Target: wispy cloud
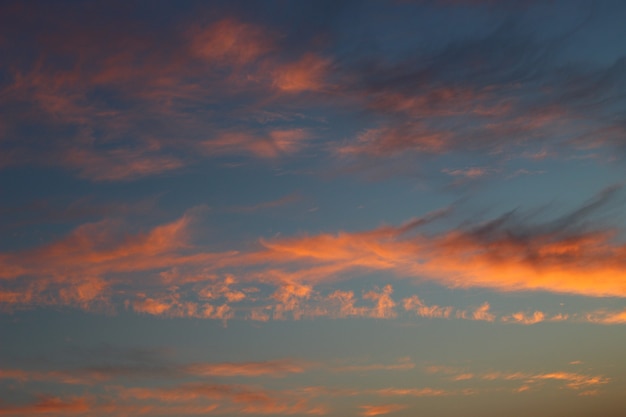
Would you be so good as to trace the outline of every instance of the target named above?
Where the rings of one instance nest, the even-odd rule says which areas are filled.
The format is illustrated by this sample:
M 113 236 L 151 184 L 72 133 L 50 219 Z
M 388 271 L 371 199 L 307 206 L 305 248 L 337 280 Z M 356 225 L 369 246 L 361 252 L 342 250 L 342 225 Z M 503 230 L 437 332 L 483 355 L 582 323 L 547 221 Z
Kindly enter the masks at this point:
M 586 320 L 593 323 L 606 324 L 626 324 L 626 310 L 618 311 L 613 311 L 601 310 L 590 313 L 586 315 Z
M 212 139 L 202 142 L 200 145 L 203 151 L 210 155 L 218 155 L 229 154 L 233 155 L 242 154 L 250 154 L 262 158 L 275 158 L 283 154 L 289 154 L 298 151 L 303 145 L 305 140 L 311 136 L 305 129 L 273 130 L 264 135 L 255 135 L 254 133 L 242 132 L 223 133 Z
M 0 254 L 3 284 L 0 300 L 7 307 L 59 304 L 89 308 L 97 305 L 113 307 L 116 299 L 139 313 L 171 317 L 200 317 L 226 320 L 235 316 L 238 304 L 249 309 L 248 316 L 258 320 L 315 317 L 365 317 L 389 319 L 398 317 L 398 303 L 393 296 L 393 285 L 387 285 L 358 293 L 353 290 L 334 289 L 318 290 L 320 283 L 332 284 L 375 271 L 389 271 L 391 280 L 407 278 L 420 282 L 431 281 L 450 288 L 482 287 L 500 291 L 542 291 L 590 296 L 623 296 L 622 276 L 624 247 L 613 238 L 616 232 L 611 229 L 591 230 L 582 226 L 587 218 L 608 204 L 617 189 L 610 189 L 568 214 L 550 221 L 531 224 L 528 216 L 511 213 L 481 224 L 428 234 L 420 232 L 420 227 L 441 217 L 443 212 L 435 212 L 398 226 L 386 226 L 359 232 L 345 232 L 262 239 L 257 247 L 246 251 L 210 252 L 194 244 L 191 238 L 196 209 L 176 220 L 133 235 L 124 232 L 120 221 L 104 221 L 82 225 L 60 240 L 32 249 Z M 402 308 L 423 317 L 455 318 L 494 321 L 498 318 L 488 303 L 468 309 L 425 304 L 416 295 L 400 301 Z M 541 321 L 558 321 L 567 318 L 562 314 L 514 312 L 501 315 L 500 321 L 528 324 Z M 148 274 L 158 277 L 149 283 L 131 276 Z M 267 289 L 257 295 L 260 286 Z
M 271 209 L 298 202 L 302 199 L 302 195 L 298 193 L 292 193 L 277 199 L 246 206 L 239 206 L 228 209 L 235 212 L 241 212 L 243 213 Z
M 4 404 L 0 405 L 0 415 L 6 415 L 10 416 L 21 415 L 83 415 L 93 409 L 93 403 L 89 398 L 81 397 L 73 397 L 65 399 L 53 396 L 45 396 L 41 395 L 39 399 L 30 404 L 13 406 Z
M 334 367 L 331 369 L 336 372 L 357 372 L 380 371 L 386 371 L 409 370 L 414 369 L 415 365 L 410 358 L 402 358 L 396 362 L 398 363 L 384 364 L 378 363 L 374 364 L 350 365 Z
M 392 271 L 403 277 L 422 277 L 450 287 L 484 287 L 502 291 L 537 290 L 593 296 L 623 296 L 621 275 L 624 247 L 613 241 L 614 230 L 582 230 L 578 225 L 595 209 L 600 208 L 615 191 L 609 190 L 575 211 L 549 222 L 534 225 L 522 223 L 521 216 L 511 213 L 480 225 L 428 236 L 409 232 L 406 227 L 376 229 L 365 232 L 326 234 L 261 241 L 267 250 L 263 256 L 270 262 L 334 265 L 340 271 L 355 273 L 358 269 Z
M 383 415 L 387 414 L 407 408 L 407 406 L 398 404 L 385 404 L 381 405 L 364 405 L 359 407 L 363 410 L 359 415 L 366 416 L 372 416 Z
M 480 389 L 490 389 L 481 385 L 477 385 L 478 381 L 498 381 L 502 384 L 510 381 L 522 384 L 513 388 L 513 392 L 523 392 L 534 389 L 545 388 L 544 385 L 549 382 L 560 384 L 565 388 L 578 392 L 579 395 L 590 395 L 589 390 L 594 391 L 607 384 L 611 381 L 611 378 L 601 375 L 592 375 L 565 371 L 543 372 L 527 372 L 523 371 L 515 372 L 503 372 L 499 371 L 479 372 L 469 372 L 465 369 L 442 366 L 428 366 L 427 371 L 431 373 L 446 375 L 448 379 L 455 382 L 464 383 L 470 382 Z

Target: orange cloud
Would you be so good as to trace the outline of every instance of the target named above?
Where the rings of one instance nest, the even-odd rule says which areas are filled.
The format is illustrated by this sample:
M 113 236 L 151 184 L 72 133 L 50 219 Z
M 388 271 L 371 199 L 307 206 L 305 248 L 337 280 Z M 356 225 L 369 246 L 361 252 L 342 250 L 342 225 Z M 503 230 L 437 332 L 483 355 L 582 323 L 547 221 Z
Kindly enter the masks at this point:
M 18 113 L 6 123 L 0 120 L 0 133 L 20 129 L 21 124 L 42 126 L 52 133 L 39 143 L 12 143 L 0 157 L 0 165 L 17 165 L 30 164 L 60 167 L 77 173 L 79 177 L 97 181 L 126 181 L 171 172 L 195 163 L 202 155 L 197 148 L 204 148 L 204 157 L 229 154 L 271 158 L 297 151 L 310 135 L 300 129 L 276 129 L 264 134 L 241 132 L 220 134 L 212 141 L 202 142 L 209 132 L 219 131 L 222 119 L 243 116 L 236 110 L 219 112 L 214 116 L 206 112 L 205 105 L 217 101 L 227 101 L 235 97 L 246 101 L 245 109 L 266 107 L 268 96 L 275 91 L 292 93 L 319 89 L 324 85 L 328 61 L 313 53 L 305 53 L 295 62 L 284 63 L 275 32 L 262 26 L 233 18 L 224 18 L 205 25 L 192 25 L 192 29 L 164 28 L 163 36 L 147 33 L 128 18 L 116 20 L 115 25 L 105 24 L 88 9 L 78 7 L 70 25 L 66 20 L 52 36 L 42 37 L 43 45 L 33 45 L 40 54 L 32 59 L 16 57 L 9 71 L 10 84 L 2 87 L 2 96 Z M 56 25 L 63 19 L 53 15 L 42 20 Z
M 237 212 L 251 212 L 279 207 L 299 201 L 302 198 L 300 194 L 296 193 L 293 193 L 277 199 L 276 200 L 268 201 L 248 206 L 244 206 L 234 207 L 229 210 Z
M 613 241 L 614 231 L 564 231 L 535 228 L 526 236 L 515 237 L 514 231 L 506 230 L 505 218 L 470 229 L 454 230 L 436 235 L 421 235 L 405 225 L 381 228 L 363 232 L 324 234 L 260 241 L 267 250 L 258 254 L 267 262 L 305 265 L 309 264 L 322 265 L 333 271 L 333 280 L 340 273 L 354 273 L 360 270 L 384 270 L 393 272 L 397 275 L 422 280 L 431 280 L 452 288 L 482 287 L 503 291 L 520 291 L 537 290 L 599 297 L 604 296 L 626 296 L 626 283 L 623 272 L 626 267 L 626 246 Z M 321 281 L 331 276 L 320 276 L 317 280 Z M 487 319 L 488 315 L 473 315 Z
M 274 48 L 272 36 L 265 30 L 258 26 L 233 19 L 223 19 L 203 28 L 199 28 L 191 31 L 191 46 L 193 53 L 214 65 L 226 64 L 239 65 L 251 63 Z
M 510 216 L 477 226 L 430 234 L 420 233 L 419 227 L 442 216 L 439 211 L 397 226 L 385 226 L 361 232 L 326 233 L 260 240 L 258 248 L 245 252 L 209 253 L 191 243 L 191 224 L 196 215 L 192 211 L 177 220 L 142 233 L 128 234 L 119 222 L 110 220 L 82 225 L 60 240 L 34 249 L 0 254 L 0 301 L 4 306 L 70 305 L 86 308 L 98 305 L 111 309 L 113 298 L 123 298 L 127 307 L 141 313 L 171 317 L 194 317 L 226 320 L 236 316 L 233 304 L 242 303 L 249 317 L 257 320 L 314 317 L 368 317 L 386 319 L 398 317 L 391 284 L 356 297 L 353 291 L 336 290 L 323 294 L 316 290 L 316 285 L 351 278 L 361 273 L 384 270 L 391 278 L 409 278 L 421 281 L 434 281 L 450 288 L 480 287 L 503 291 L 538 290 L 594 296 L 626 296 L 623 274 L 626 248 L 612 240 L 613 233 L 598 231 L 560 230 L 541 225 L 531 227 L 517 224 Z M 493 321 L 497 318 L 487 302 L 471 310 L 424 304 L 416 295 L 401 301 L 405 311 L 414 311 L 418 316 Z M 542 316 L 540 311 L 531 317 L 519 312 L 499 319 L 503 321 L 529 324 L 543 320 L 556 321 L 567 319 L 566 315 Z M 149 273 L 156 275 L 149 286 L 142 280 L 129 280 L 130 274 Z M 274 287 L 272 295 L 251 293 L 259 289 L 252 282 Z M 604 322 L 620 322 L 620 316 L 605 316 Z M 594 320 L 599 323 L 603 317 L 596 314 Z
M 441 171 L 455 177 L 463 177 L 469 179 L 477 179 L 481 177 L 486 176 L 489 172 L 489 170 L 483 167 L 472 167 L 464 169 L 445 169 Z
M 361 415 L 367 417 L 387 414 L 404 409 L 408 406 L 396 404 L 385 404 L 383 405 L 363 405 L 359 407 L 362 409 Z
M 189 230 L 194 214 L 190 212 L 174 222 L 156 227 L 148 232 L 131 235 L 124 232 L 120 222 L 108 220 L 81 225 L 61 240 L 34 249 L 0 255 L 0 277 L 5 287 L 0 292 L 0 301 L 9 306 L 47 305 L 54 304 L 79 306 L 87 309 L 93 305 L 109 305 L 113 289 L 120 282 L 125 283 L 124 274 L 154 270 L 181 265 L 195 265 L 217 259 L 215 254 L 190 253 Z M 153 314 L 160 314 L 193 310 L 192 304 L 185 304 L 175 295 L 157 298 L 141 294 L 142 289 L 135 286 L 137 300 L 135 306 L 138 311 Z M 199 314 L 214 317 L 224 315 L 223 309 L 205 306 Z
M 34 371 L 18 369 L 0 369 L 0 379 L 15 380 L 24 383 L 34 381 L 48 381 L 56 383 L 71 384 L 91 384 L 102 379 L 97 373 L 83 372 L 60 371 L 56 370 L 52 371 Z
M 273 319 L 284 320 L 289 316 L 295 319 L 322 317 L 338 318 L 357 317 L 365 317 L 383 319 L 391 319 L 397 317 L 395 309 L 395 301 L 390 297 L 394 289 L 389 285 L 385 286 L 382 290 L 378 289 L 364 293 L 362 298 L 374 304 L 370 306 L 366 305 L 356 306 L 360 301 L 352 291 L 336 290 L 326 296 L 314 290 L 312 286 L 300 284 L 293 281 L 275 283 L 278 287 L 272 297 L 276 303 L 265 307 L 265 311 L 273 311 Z M 269 318 L 268 313 L 262 310 L 256 309 L 256 314 L 261 314 L 260 319 L 264 321 Z
M 379 364 L 357 365 L 353 365 L 336 367 L 332 368 L 333 371 L 340 372 L 358 372 L 371 371 L 406 370 L 415 369 L 415 364 L 408 358 L 401 358 L 397 363 L 391 364 Z
M 468 372 L 464 369 L 458 369 L 453 367 L 439 366 L 430 366 L 425 369 L 430 373 L 441 373 L 447 375 L 449 380 L 457 382 L 461 381 L 481 379 L 487 381 L 521 381 L 522 385 L 514 389 L 514 392 L 524 392 L 536 387 L 540 386 L 544 383 L 550 381 L 562 383 L 564 387 L 572 390 L 583 392 L 590 389 L 595 389 L 610 382 L 610 378 L 600 375 L 589 375 L 571 372 L 558 371 L 552 372 L 502 372 L 498 371 L 483 373 L 472 373 Z
M 472 88 L 462 87 L 443 86 L 439 87 L 426 88 L 422 91 L 412 94 L 400 93 L 389 90 L 385 90 L 374 95 L 367 96 L 368 107 L 379 111 L 386 112 L 400 113 L 415 118 L 440 117 L 463 115 L 488 116 L 503 116 L 511 112 L 511 104 L 495 97 L 488 87 L 479 91 Z
M 119 396 L 123 399 L 148 400 L 157 400 L 164 403 L 183 402 L 190 404 L 204 400 L 218 401 L 221 409 L 236 412 L 255 414 L 288 414 L 305 413 L 318 414 L 320 410 L 310 406 L 305 399 L 298 398 L 285 392 L 265 390 L 242 385 L 207 384 L 199 383 L 190 383 L 177 386 L 162 388 L 134 388 L 118 387 Z M 235 408 L 228 408 L 229 404 L 236 406 Z
M 395 307 L 396 305 L 391 296 L 393 289 L 390 285 L 386 285 L 380 293 L 373 291 L 364 294 L 363 298 L 375 301 L 376 305 L 371 311 L 371 317 L 378 318 L 395 318 L 397 315 L 395 311 Z
M 130 180 L 142 177 L 149 176 L 175 170 L 182 167 L 185 163 L 181 159 L 167 155 L 161 155 L 144 150 L 132 150 L 117 149 L 106 152 L 96 152 L 92 150 L 76 148 L 68 151 L 63 158 L 65 167 L 78 170 L 80 177 L 101 181 L 109 181 Z
M 415 311 L 417 315 L 421 317 L 432 318 L 450 318 L 450 316 L 454 310 L 454 308 L 449 306 L 447 307 L 441 307 L 436 305 L 428 306 L 422 302 L 416 294 L 412 296 L 404 299 L 403 302 L 404 309 L 407 311 Z
M 286 359 L 276 360 L 260 362 L 249 362 L 201 364 L 194 364 L 186 368 L 187 372 L 194 375 L 205 376 L 219 376 L 223 377 L 238 376 L 254 377 L 265 376 L 280 377 L 295 373 L 301 373 L 311 367 L 312 364 Z
M 535 311 L 532 315 L 528 315 L 523 312 L 519 312 L 512 314 L 509 316 L 502 317 L 501 321 L 507 322 L 511 322 L 529 325 L 539 323 L 545 321 L 546 317 L 544 313 L 540 311 Z
M 376 394 L 384 397 L 395 396 L 422 397 L 438 396 L 447 395 L 448 393 L 447 391 L 429 388 L 386 388 L 384 389 L 375 390 Z
M 495 315 L 491 313 L 490 312 L 490 305 L 486 302 L 472 312 L 472 316 L 471 317 L 475 320 L 482 321 L 486 321 L 493 322 L 495 319 Z
M 586 315 L 586 321 L 593 323 L 606 324 L 626 324 L 626 310 L 611 312 L 604 310 L 593 312 Z
M 301 149 L 306 139 L 310 137 L 309 133 L 303 129 L 277 129 L 269 131 L 266 135 L 257 135 L 245 132 L 224 133 L 213 139 L 202 142 L 201 147 L 207 154 L 215 155 L 226 154 L 250 154 L 262 158 L 276 158 L 282 155 L 294 153 Z
M 278 359 L 269 361 L 247 362 L 201 362 L 186 364 L 171 364 L 153 365 L 149 367 L 123 365 L 117 366 L 95 366 L 80 368 L 53 370 L 0 369 L 0 380 L 13 380 L 21 383 L 38 382 L 47 382 L 57 384 L 86 385 L 90 386 L 114 379 L 131 377 L 134 381 L 141 378 L 152 380 L 159 377 L 170 379 L 178 379 L 214 377 L 245 377 L 254 378 L 267 376 L 277 378 L 284 377 L 288 375 L 302 373 L 317 365 L 313 363 L 290 359 Z
M 409 149 L 422 152 L 439 153 L 447 149 L 452 136 L 449 132 L 432 130 L 420 123 L 415 123 L 402 127 L 385 127 L 373 129 L 368 129 L 357 136 L 356 140 L 351 143 L 341 145 L 336 150 L 337 154 L 341 156 L 357 156 L 362 155 L 376 157 L 385 156 L 389 156 L 400 153 Z
M 223 304 L 219 306 L 215 306 L 208 303 L 197 303 L 189 301 L 182 301 L 179 294 L 172 294 L 158 298 L 147 297 L 142 294 L 138 294 L 139 299 L 132 302 L 132 307 L 134 311 L 152 315 L 168 317 L 197 318 L 217 319 L 225 321 L 232 318 L 234 313 L 229 305 Z
M 543 381 L 558 381 L 563 382 L 565 387 L 574 390 L 586 389 L 590 387 L 607 384 L 611 379 L 601 376 L 586 375 L 568 372 L 537 373 L 537 374 L 519 372 L 513 373 L 492 372 L 483 375 L 481 379 L 488 380 L 522 380 L 524 383 L 522 391 L 528 390 L 532 385 L 540 383 Z
M 273 79 L 273 83 L 275 87 L 282 91 L 290 93 L 296 93 L 304 91 L 316 91 L 324 88 L 324 80 L 330 64 L 329 60 L 323 58 L 311 53 L 304 55 L 301 59 L 295 62 L 279 66 L 274 70 Z
M 0 404 L 0 415 L 16 416 L 17 415 L 28 416 L 37 415 L 84 415 L 90 411 L 93 406 L 89 400 L 85 398 L 79 397 L 64 400 L 58 397 L 48 396 L 42 396 L 36 403 L 19 406 L 12 406 L 4 404 Z

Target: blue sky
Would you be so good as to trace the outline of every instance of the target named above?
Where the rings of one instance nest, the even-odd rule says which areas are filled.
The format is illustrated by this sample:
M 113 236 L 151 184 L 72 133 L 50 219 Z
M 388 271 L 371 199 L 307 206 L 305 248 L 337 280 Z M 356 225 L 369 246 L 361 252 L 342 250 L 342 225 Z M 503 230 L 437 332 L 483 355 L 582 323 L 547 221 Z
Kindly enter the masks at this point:
M 125 2 L 2 2 L 0 10 L 0 260 L 0 416 L 182 416 L 211 415 L 444 416 L 552 416 L 621 415 L 626 371 L 623 362 L 626 284 L 625 201 L 626 61 L 624 50 L 626 7 L 619 1 L 409 0 L 405 1 Z

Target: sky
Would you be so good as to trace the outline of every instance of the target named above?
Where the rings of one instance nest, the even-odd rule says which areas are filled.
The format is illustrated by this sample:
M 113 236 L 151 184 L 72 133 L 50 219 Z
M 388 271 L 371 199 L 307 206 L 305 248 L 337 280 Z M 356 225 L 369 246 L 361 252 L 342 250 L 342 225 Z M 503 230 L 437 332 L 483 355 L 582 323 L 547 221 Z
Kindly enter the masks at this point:
M 162 1 L 9 1 L 0 1 L 0 416 L 330 416 L 446 417 L 451 416 L 620 417 L 626 408 L 626 58 L 626 3 L 620 0 Z

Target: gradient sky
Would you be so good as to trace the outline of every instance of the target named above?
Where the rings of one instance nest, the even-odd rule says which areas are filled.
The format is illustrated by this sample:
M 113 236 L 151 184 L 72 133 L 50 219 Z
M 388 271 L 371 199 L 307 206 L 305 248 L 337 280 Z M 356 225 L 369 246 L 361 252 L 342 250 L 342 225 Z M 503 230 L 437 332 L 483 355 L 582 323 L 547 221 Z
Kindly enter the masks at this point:
M 491 417 L 622 417 L 626 408 L 626 29 L 626 3 L 621 0 L 182 1 L 57 1 L 0 1 L 0 416 L 292 416 Z

